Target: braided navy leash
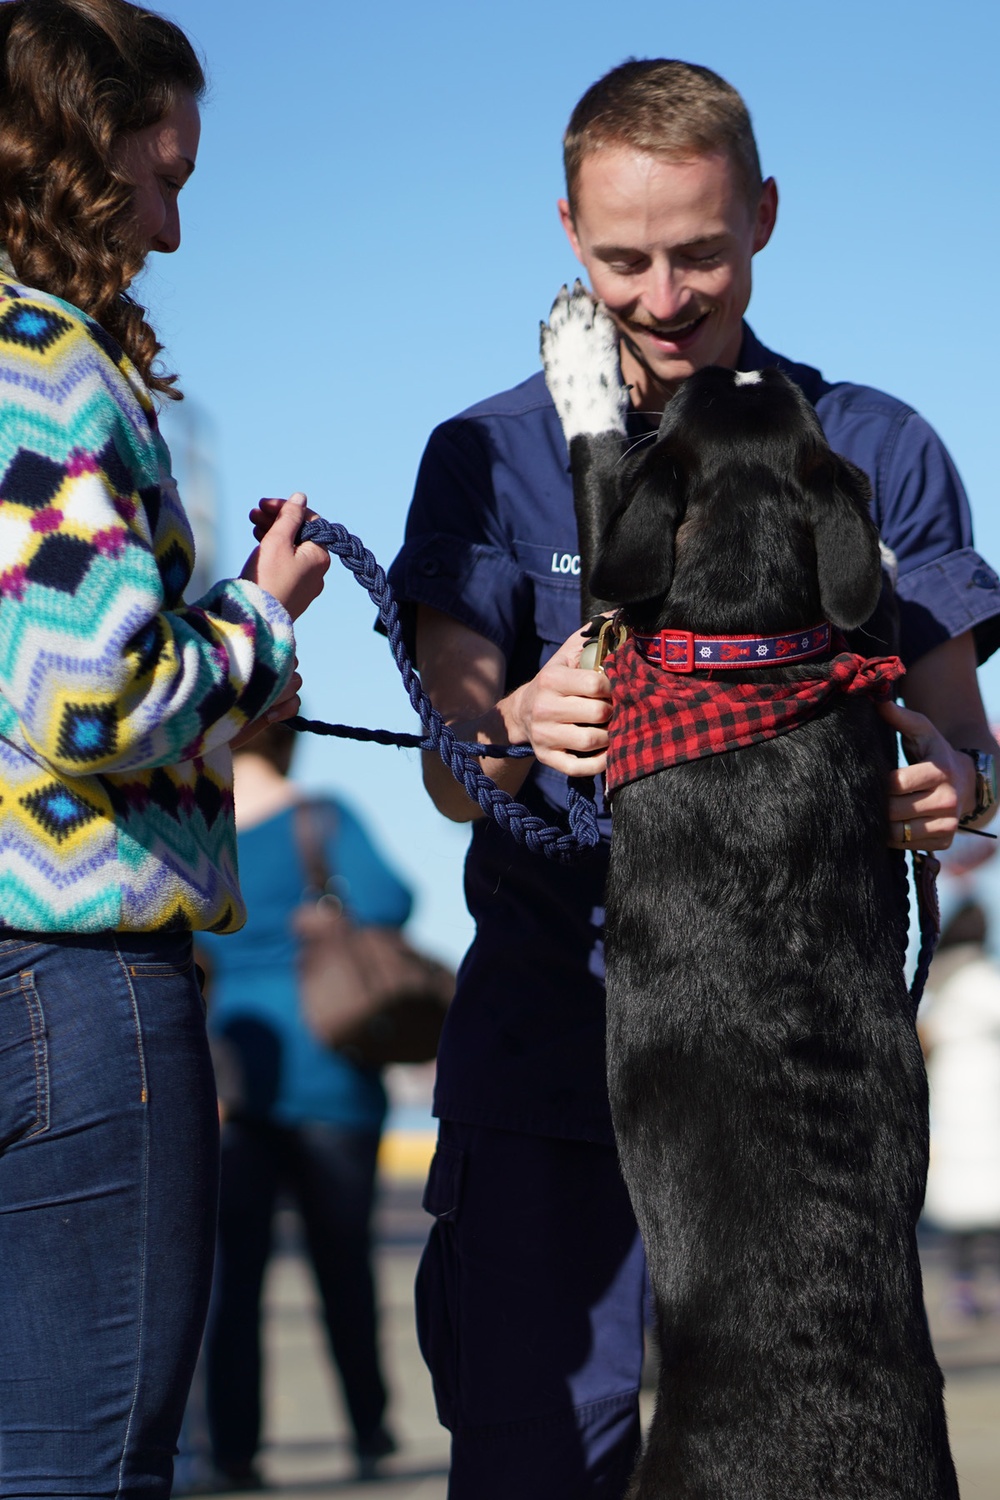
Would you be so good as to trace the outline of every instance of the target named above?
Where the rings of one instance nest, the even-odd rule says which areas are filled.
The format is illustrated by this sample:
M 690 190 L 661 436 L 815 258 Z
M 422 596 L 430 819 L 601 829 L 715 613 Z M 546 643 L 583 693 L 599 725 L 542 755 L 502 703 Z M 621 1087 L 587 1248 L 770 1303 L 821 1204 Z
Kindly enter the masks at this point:
M 940 934 L 940 912 L 936 880 L 941 867 L 937 858 L 931 853 L 914 851 L 912 855 L 914 885 L 917 897 L 920 938 L 920 943 L 916 967 L 910 989 L 910 994 L 915 1010 L 919 1007 Z
M 384 571 L 358 538 L 341 525 L 318 518 L 305 523 L 298 539 L 318 543 L 340 559 L 376 605 L 408 697 L 423 726 L 423 735 L 331 725 L 298 717 L 288 720 L 289 727 L 300 731 L 436 752 L 472 800 L 519 843 L 550 858 L 566 862 L 596 847 L 600 837 L 593 793 L 571 782 L 568 803 L 570 832 L 551 826 L 499 787 L 478 765 L 478 757 L 502 758 L 532 755 L 530 745 L 502 746 L 471 744 L 459 740 L 435 709 L 421 685 L 403 642 L 398 607 Z

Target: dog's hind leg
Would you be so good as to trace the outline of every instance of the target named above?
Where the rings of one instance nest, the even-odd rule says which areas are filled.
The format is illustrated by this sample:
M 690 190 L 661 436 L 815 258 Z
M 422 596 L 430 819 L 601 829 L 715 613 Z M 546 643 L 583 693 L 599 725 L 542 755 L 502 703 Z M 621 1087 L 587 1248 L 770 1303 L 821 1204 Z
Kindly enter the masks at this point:
M 564 285 L 552 307 L 548 323 L 541 324 L 541 352 L 547 385 L 557 410 L 569 450 L 580 552 L 581 618 L 586 621 L 615 603 L 591 595 L 589 582 L 604 529 L 617 503 L 618 471 L 626 436 L 627 391 L 621 382 L 617 329 L 601 303 L 596 303 L 578 280 L 571 294 Z

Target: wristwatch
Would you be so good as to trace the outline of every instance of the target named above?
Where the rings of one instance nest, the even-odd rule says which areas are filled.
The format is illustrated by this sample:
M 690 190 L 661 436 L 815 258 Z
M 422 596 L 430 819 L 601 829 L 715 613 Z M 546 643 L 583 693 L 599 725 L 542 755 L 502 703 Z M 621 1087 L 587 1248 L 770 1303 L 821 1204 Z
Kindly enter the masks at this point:
M 997 803 L 997 777 L 994 755 L 975 749 L 960 747 L 962 752 L 971 757 L 975 765 L 976 775 L 975 787 L 976 797 L 975 807 L 958 821 L 960 827 L 968 824 L 978 819 Z

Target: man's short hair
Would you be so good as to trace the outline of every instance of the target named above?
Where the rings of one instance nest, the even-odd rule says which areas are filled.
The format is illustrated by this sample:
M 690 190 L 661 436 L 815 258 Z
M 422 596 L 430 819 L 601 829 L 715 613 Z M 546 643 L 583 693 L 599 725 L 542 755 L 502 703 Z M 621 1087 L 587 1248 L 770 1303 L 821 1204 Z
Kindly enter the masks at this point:
M 749 112 L 740 94 L 714 71 L 699 65 L 668 59 L 629 59 L 605 75 L 587 90 L 574 109 L 564 139 L 564 160 L 568 200 L 573 211 L 580 168 L 585 157 L 602 148 L 621 146 L 678 161 L 720 152 L 728 154 L 751 207 L 756 210 L 762 187 L 762 175 Z

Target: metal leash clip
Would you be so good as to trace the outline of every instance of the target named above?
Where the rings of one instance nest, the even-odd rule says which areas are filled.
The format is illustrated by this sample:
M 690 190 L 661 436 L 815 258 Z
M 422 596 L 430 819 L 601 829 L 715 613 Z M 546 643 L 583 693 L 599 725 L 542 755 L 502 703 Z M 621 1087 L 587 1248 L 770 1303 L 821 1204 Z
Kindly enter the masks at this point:
M 584 645 L 578 667 L 588 670 L 603 670 L 603 665 L 608 655 L 621 647 L 627 638 L 627 628 L 616 615 L 603 618 L 599 630 Z M 591 628 L 597 622 L 592 620 Z

